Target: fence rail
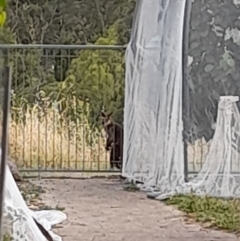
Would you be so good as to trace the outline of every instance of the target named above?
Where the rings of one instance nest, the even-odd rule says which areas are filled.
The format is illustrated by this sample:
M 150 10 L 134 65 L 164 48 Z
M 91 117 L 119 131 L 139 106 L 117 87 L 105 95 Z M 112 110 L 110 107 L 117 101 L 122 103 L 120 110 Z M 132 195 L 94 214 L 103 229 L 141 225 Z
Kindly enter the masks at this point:
M 109 50 L 119 50 L 123 49 L 123 50 L 127 48 L 127 45 L 64 45 L 58 44 L 60 45 L 42 44 L 27 44 L 29 45 L 21 44 L 1 44 L 0 49 L 69 49 L 78 50 L 82 49 L 93 50 L 98 50 L 102 49 Z

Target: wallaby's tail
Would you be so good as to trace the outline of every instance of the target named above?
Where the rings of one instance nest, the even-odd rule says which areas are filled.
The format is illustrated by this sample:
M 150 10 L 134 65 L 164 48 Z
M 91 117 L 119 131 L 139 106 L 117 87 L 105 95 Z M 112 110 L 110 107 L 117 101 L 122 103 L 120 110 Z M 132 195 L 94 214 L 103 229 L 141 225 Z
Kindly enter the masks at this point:
M 47 240 L 50 241 L 55 241 L 53 239 L 47 230 L 39 223 L 33 218 L 33 219 L 35 222 L 39 229 Z

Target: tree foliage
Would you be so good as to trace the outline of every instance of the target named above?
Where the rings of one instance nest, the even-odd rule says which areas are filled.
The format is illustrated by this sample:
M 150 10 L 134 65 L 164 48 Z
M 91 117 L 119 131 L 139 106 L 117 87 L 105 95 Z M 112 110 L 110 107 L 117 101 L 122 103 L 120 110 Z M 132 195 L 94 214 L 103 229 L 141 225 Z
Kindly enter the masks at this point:
M 51 49 L 29 48 L 23 49 L 13 49 L 5 51 L 5 59 L 13 68 L 13 79 L 12 83 L 13 93 L 13 107 L 22 111 L 24 106 L 29 106 L 45 104 L 43 100 L 48 100 L 49 107 L 54 105 L 65 118 L 70 117 L 73 121 L 85 114 L 92 125 L 96 122 L 96 118 L 102 109 L 113 112 L 116 119 L 120 124 L 122 120 L 124 77 L 124 50 L 111 50 L 107 49 L 95 50 L 63 49 Z M 50 1 L 36 0 L 23 1 L 19 0 L 9 0 L 7 24 L 8 28 L 0 29 L 0 40 L 4 43 L 43 44 L 85 44 L 108 45 L 123 45 L 129 41 L 132 17 L 135 4 L 135 0 L 116 1 L 96 0 L 66 1 L 54 0 Z
M 91 113 L 90 113 L 92 122 L 95 119 L 102 109 L 108 112 L 113 112 L 116 121 L 118 121 L 121 125 L 122 121 L 121 119 L 123 108 L 124 86 L 124 50 L 111 50 L 107 49 L 94 51 L 88 50 L 84 50 L 79 53 L 79 57 L 73 60 L 68 71 L 66 82 L 76 83 L 73 86 L 73 92 L 76 96 L 81 96 L 84 100 L 88 102 Z M 116 31 L 118 23 L 116 23 L 108 29 L 105 37 L 100 37 L 96 42 L 97 45 L 115 45 L 119 39 L 119 35 Z
M 116 31 L 118 23 L 117 21 L 115 24 L 109 27 L 105 34 L 96 41 L 96 45 L 106 45 L 106 49 L 88 50 L 83 50 L 79 52 L 77 57 L 72 60 L 67 72 L 67 78 L 62 82 L 58 83 L 56 82 L 52 84 L 51 93 L 47 93 L 47 96 L 51 94 L 53 99 L 57 100 L 61 107 L 60 108 L 64 113 L 73 118 L 80 118 L 82 112 L 85 111 L 85 113 L 88 117 L 90 124 L 94 125 L 97 117 L 103 108 L 109 112 L 113 112 L 116 121 L 122 124 L 124 89 L 124 50 L 115 50 L 107 49 L 107 45 L 114 45 L 118 42 L 119 35 Z
M 126 27 L 118 40 L 118 44 L 125 43 L 128 41 L 131 26 L 132 14 L 136 0 L 126 0 L 122 1 L 112 0 L 113 1 L 105 0 L 74 0 L 70 1 L 64 0 L 53 0 L 49 1 L 41 0 L 31 0 L 27 1 L 19 0 L 9 0 L 8 15 L 8 24 L 11 29 L 16 35 L 16 39 L 18 43 L 29 44 L 80 44 L 95 43 L 96 41 L 115 21 L 120 20 L 125 27 Z

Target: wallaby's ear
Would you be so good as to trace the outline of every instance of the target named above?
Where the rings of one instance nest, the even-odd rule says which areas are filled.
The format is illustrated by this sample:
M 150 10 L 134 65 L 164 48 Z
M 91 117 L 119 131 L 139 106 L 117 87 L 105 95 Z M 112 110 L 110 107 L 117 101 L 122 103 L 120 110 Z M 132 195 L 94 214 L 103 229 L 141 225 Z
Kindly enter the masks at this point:
M 101 117 L 105 118 L 106 116 L 106 115 L 102 110 L 101 112 Z
M 111 118 L 111 117 L 113 113 L 113 112 L 110 113 L 106 116 L 109 118 Z

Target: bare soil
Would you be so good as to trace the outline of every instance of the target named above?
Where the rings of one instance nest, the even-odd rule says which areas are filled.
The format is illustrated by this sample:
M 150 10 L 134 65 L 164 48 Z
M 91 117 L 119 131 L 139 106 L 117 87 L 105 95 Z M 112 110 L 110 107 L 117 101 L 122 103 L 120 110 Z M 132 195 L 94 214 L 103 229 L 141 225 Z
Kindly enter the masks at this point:
M 121 184 L 118 180 L 100 179 L 87 179 L 83 180 L 61 179 L 46 180 L 34 181 L 35 184 L 42 185 L 46 192 L 42 196 L 44 202 L 48 205 L 53 207 L 57 205 L 65 208 L 64 212 L 67 214 L 68 218 L 65 222 L 56 226 L 53 230 L 62 237 L 64 241 L 168 241 L 172 240 L 189 241 L 234 241 L 238 240 L 235 235 L 219 231 L 203 229 L 199 224 L 184 222 L 183 214 L 179 211 L 158 201 L 154 201 L 147 198 L 145 193 L 139 192 L 128 192 L 124 191 Z

